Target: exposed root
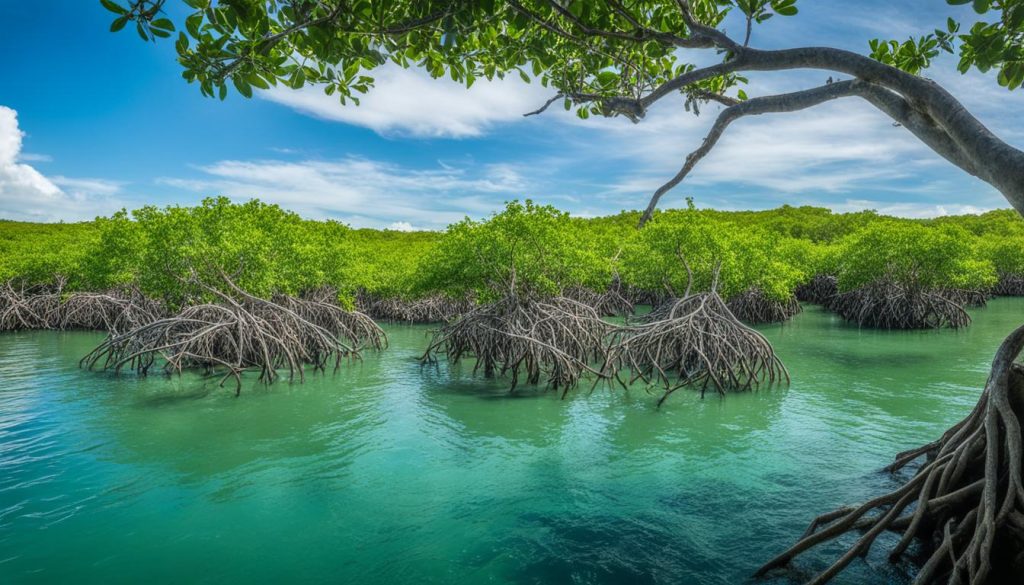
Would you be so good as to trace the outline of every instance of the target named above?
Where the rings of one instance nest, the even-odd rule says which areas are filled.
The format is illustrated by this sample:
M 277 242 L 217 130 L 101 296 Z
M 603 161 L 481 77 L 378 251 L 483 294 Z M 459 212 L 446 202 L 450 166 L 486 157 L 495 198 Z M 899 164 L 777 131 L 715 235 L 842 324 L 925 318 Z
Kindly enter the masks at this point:
M 521 379 L 528 384 L 538 384 L 543 380 L 553 389 L 562 389 L 563 395 L 576 385 L 582 376 L 589 373 L 603 378 L 602 373 L 588 365 L 606 359 L 605 338 L 613 328 L 593 308 L 568 298 L 534 299 L 509 295 L 494 303 L 480 306 L 436 331 L 421 360 L 428 363 L 436 362 L 440 354 L 446 354 L 450 361 L 457 362 L 464 358 L 476 358 L 474 373 L 482 371 L 486 377 L 510 375 L 513 390 Z
M 616 278 L 604 292 L 599 293 L 583 286 L 575 286 L 565 291 L 564 296 L 582 303 L 591 307 L 601 316 L 624 316 L 631 315 L 635 310 L 633 301 L 631 300 L 628 292 L 618 279 Z
M 330 289 L 320 289 L 306 294 L 301 298 L 284 295 L 275 295 L 272 299 L 274 303 L 288 308 L 301 318 L 332 333 L 337 337 L 346 341 L 357 348 L 384 349 L 387 345 L 386 334 L 370 317 L 358 311 L 349 311 L 338 305 L 336 292 Z
M 860 539 L 833 564 L 810 581 L 813 585 L 827 582 L 858 557 L 866 555 L 877 536 L 887 530 L 903 536 L 889 555 L 891 562 L 901 559 L 915 540 L 922 543 L 925 555 L 914 583 L 981 584 L 991 582 L 1015 582 L 1024 572 L 1024 453 L 1020 419 L 1024 414 L 1024 367 L 1013 363 L 1024 347 L 1024 325 L 1005 339 L 997 352 L 981 398 L 973 411 L 936 441 L 898 455 L 888 469 L 893 472 L 923 458 L 920 468 L 902 487 L 855 507 L 843 508 L 816 518 L 798 543 L 760 568 L 757 575 L 788 565 L 794 557 L 815 546 L 855 530 L 862 533 Z
M 64 329 L 82 329 L 106 331 L 113 333 L 124 332 L 152 322 L 164 316 L 166 311 L 161 304 L 144 296 L 137 289 L 118 290 L 101 293 L 82 292 L 69 294 L 60 305 L 59 322 L 55 328 Z
M 159 303 L 147 298 L 135 289 L 121 289 L 104 292 L 87 292 L 63 293 L 63 280 L 57 279 L 56 284 L 48 287 L 35 287 L 17 286 L 10 282 L 0 285 L 0 331 L 11 330 L 36 330 L 81 329 L 108 331 L 123 331 L 152 321 L 164 315 L 164 309 Z
M 6 282 L 0 288 L 0 331 L 46 329 L 57 329 L 60 322 L 60 303 L 62 287 L 61 281 L 55 287 L 47 287 L 16 285 L 11 282 Z
M 794 293 L 798 301 L 812 303 L 822 305 L 828 305 L 838 292 L 838 282 L 836 277 L 831 275 L 823 275 L 819 274 L 814 276 L 809 282 L 799 285 L 796 289 Z
M 666 391 L 659 401 L 659 405 L 679 388 L 688 385 L 700 387 L 701 397 L 710 386 L 723 395 L 728 390 L 748 390 L 757 385 L 790 379 L 788 373 L 764 336 L 740 322 L 730 311 L 716 292 L 704 292 L 665 303 L 650 314 L 645 323 L 623 327 L 618 330 L 616 342 L 611 347 L 604 371 L 614 374 L 624 386 L 640 380 L 649 384 L 660 384 Z M 630 372 L 629 380 L 623 380 L 618 374 L 626 369 Z
M 322 301 L 279 297 L 277 302 L 253 296 L 238 288 L 225 276 L 233 295 L 206 287 L 221 299 L 222 304 L 205 304 L 188 307 L 175 316 L 159 319 L 126 332 L 112 334 L 81 360 L 80 365 L 89 369 L 100 368 L 117 372 L 127 368 L 143 376 L 159 363 L 166 374 L 180 373 L 187 369 L 200 369 L 210 373 L 222 374 L 221 384 L 232 378 L 236 381 L 236 395 L 241 389 L 241 374 L 248 370 L 258 371 L 261 383 L 272 383 L 280 377 L 279 370 L 286 370 L 288 380 L 304 380 L 306 367 L 311 366 L 314 371 L 324 371 L 333 363 L 335 370 L 344 358 L 360 358 L 360 346 L 380 347 L 384 345 L 383 333 L 363 315 L 347 315 L 339 308 Z
M 743 293 L 727 300 L 727 305 L 731 312 L 740 320 L 752 324 L 777 323 L 786 321 L 801 311 L 801 307 L 796 297 L 792 296 L 785 301 L 779 301 L 767 298 L 759 288 L 753 287 Z
M 442 323 L 451 321 L 473 309 L 475 305 L 471 299 L 454 299 L 445 295 L 437 294 L 410 300 L 399 297 L 378 298 L 364 293 L 357 296 L 357 305 L 361 311 L 376 319 L 392 322 L 417 323 Z
M 993 294 L 1001 296 L 1024 296 L 1024 274 L 1014 273 L 1000 273 L 998 282 L 993 290 Z
M 949 300 L 965 307 L 981 308 L 987 306 L 987 302 L 991 295 L 987 290 L 975 289 L 942 289 L 936 293 Z
M 947 291 L 931 291 L 905 285 L 888 280 L 881 280 L 852 291 L 836 295 L 827 306 L 845 319 L 863 326 L 885 329 L 920 329 L 948 327 L 953 328 L 967 327 L 972 320 L 960 303 Z

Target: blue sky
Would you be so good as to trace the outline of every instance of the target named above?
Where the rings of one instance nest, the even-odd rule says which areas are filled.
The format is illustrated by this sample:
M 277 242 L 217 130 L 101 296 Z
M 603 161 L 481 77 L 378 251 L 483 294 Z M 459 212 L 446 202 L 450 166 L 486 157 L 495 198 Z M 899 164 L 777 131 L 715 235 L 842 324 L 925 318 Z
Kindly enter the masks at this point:
M 510 199 L 529 197 L 585 217 L 644 207 L 651 191 L 674 173 L 687 153 L 698 145 L 719 108 L 708 106 L 699 118 L 683 111 L 682 103 L 664 100 L 637 126 L 623 120 L 579 120 L 558 110 L 527 119 L 520 116 L 550 97 L 545 89 L 516 80 L 477 84 L 470 90 L 411 71 L 377 70 L 378 85 L 358 107 L 343 107 L 316 90 L 273 90 L 249 101 L 234 94 L 225 102 L 207 99 L 181 79 L 171 43 L 143 43 L 133 34 L 110 34 L 108 13 L 92 0 L 52 0 L 42 3 L 0 0 L 0 54 L 7 56 L 0 86 L 0 217 L 39 221 L 80 220 L 146 204 L 193 204 L 205 196 L 222 194 L 240 200 L 256 196 L 314 218 L 332 217 L 360 227 L 439 228 L 464 216 L 483 217 Z M 871 208 L 902 216 L 930 216 L 1007 207 L 997 192 L 937 157 L 864 103 L 845 101 L 795 115 L 760 117 L 738 121 L 689 179 L 664 199 L 665 206 L 679 206 L 685 196 L 693 196 L 699 206 L 732 209 L 767 208 L 785 203 L 822 205 L 841 211 Z M 775 18 L 755 32 L 752 45 L 768 48 L 825 43 L 864 52 L 870 37 L 902 38 L 940 27 L 949 13 L 974 18 L 969 9 L 949 7 L 943 0 L 875 1 L 801 0 L 797 18 Z M 955 73 L 952 58 L 943 58 L 929 71 L 1002 138 L 1024 148 L 1024 91 L 1006 93 L 988 75 Z M 801 72 L 752 75 L 751 96 L 822 84 L 827 73 Z

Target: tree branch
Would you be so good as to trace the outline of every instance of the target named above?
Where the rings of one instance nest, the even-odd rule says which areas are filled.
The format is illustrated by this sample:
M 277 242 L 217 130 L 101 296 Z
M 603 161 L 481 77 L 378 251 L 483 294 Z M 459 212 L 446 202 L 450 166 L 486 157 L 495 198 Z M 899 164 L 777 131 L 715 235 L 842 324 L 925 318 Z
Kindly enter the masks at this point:
M 750 99 L 727 108 L 721 112 L 700 146 L 687 156 L 682 167 L 675 176 L 656 190 L 640 220 L 640 228 L 650 219 L 661 197 L 681 182 L 692 170 L 714 147 L 728 126 L 734 121 L 745 116 L 775 113 L 791 112 L 808 108 L 839 98 L 856 94 L 855 81 L 845 81 L 825 85 L 817 88 L 791 93 Z

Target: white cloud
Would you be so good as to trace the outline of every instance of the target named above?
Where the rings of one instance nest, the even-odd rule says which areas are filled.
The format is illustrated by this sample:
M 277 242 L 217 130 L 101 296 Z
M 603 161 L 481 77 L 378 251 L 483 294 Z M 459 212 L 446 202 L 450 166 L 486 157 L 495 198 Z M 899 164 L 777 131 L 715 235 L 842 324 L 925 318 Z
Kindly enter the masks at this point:
M 65 190 L 66 192 L 75 197 L 104 196 L 109 196 L 114 195 L 120 192 L 123 185 L 123 182 L 94 178 L 71 178 L 57 175 L 51 178 L 52 182 Z
M 18 157 L 19 162 L 52 162 L 52 157 L 46 154 L 21 152 Z
M 836 211 L 843 212 L 852 212 L 873 209 L 884 215 L 911 218 L 925 218 L 951 215 L 978 214 L 994 209 L 996 207 L 981 207 L 973 205 L 921 203 L 897 203 L 885 201 L 861 200 L 851 199 L 841 203 L 830 206 Z
M 197 179 L 163 178 L 160 183 L 204 194 L 223 195 L 236 199 L 259 198 L 298 212 L 307 217 L 335 217 L 360 227 L 388 227 L 399 229 L 415 225 L 430 228 L 441 228 L 468 215 L 479 217 L 490 213 L 504 200 L 523 197 L 527 184 L 521 173 L 511 165 L 480 165 L 458 167 L 442 164 L 426 169 L 407 168 L 395 164 L 354 157 L 335 160 L 310 160 L 294 162 L 281 160 L 223 161 L 197 168 L 206 176 Z
M 16 110 L 0 105 L 0 218 L 35 221 L 42 221 L 86 219 L 117 209 L 120 205 L 110 198 L 120 190 L 119 184 L 99 179 L 75 179 L 64 177 L 48 178 L 29 165 L 22 163 L 26 158 L 21 152 L 24 133 L 19 128 Z
M 375 85 L 366 96 L 360 96 L 360 105 L 341 105 L 337 96 L 327 96 L 320 87 L 308 87 L 298 90 L 276 87 L 258 94 L 265 99 L 288 106 L 302 113 L 324 119 L 366 127 L 385 135 L 395 134 L 422 137 L 440 137 L 459 138 L 479 136 L 494 125 L 522 119 L 522 114 L 534 109 L 544 102 L 551 92 L 535 84 L 526 84 L 514 75 L 501 80 L 478 80 L 470 89 L 446 79 L 434 79 L 418 68 L 408 70 L 389 65 L 374 70 Z
M 387 229 L 394 231 L 407 232 L 418 231 L 410 222 L 402 221 L 398 221 L 390 224 Z

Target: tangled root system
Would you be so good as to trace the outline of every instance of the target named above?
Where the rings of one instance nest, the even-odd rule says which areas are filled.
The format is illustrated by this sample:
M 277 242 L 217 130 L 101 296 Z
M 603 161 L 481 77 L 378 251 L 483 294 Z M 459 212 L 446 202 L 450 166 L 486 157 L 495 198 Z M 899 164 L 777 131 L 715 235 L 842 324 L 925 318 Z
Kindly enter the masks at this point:
M 602 377 L 602 373 L 589 366 L 606 358 L 605 338 L 613 328 L 593 308 L 578 301 L 562 297 L 546 299 L 525 298 L 510 294 L 496 302 L 480 306 L 441 328 L 435 333 L 421 361 L 434 364 L 442 353 L 453 363 L 466 358 L 476 358 L 474 373 L 482 371 L 485 376 L 510 376 L 512 390 L 522 381 L 535 385 L 543 381 L 555 390 L 561 389 L 564 395 L 587 373 Z
M 832 300 L 838 293 L 838 281 L 835 276 L 818 274 L 814 276 L 809 282 L 799 285 L 796 289 L 794 293 L 798 301 L 828 306 Z
M 175 316 L 163 318 L 122 333 L 112 334 L 80 361 L 83 367 L 120 371 L 127 368 L 145 376 L 159 362 L 166 374 L 179 373 L 187 369 L 199 369 L 209 373 L 222 373 L 221 384 L 232 378 L 236 381 L 236 395 L 241 389 L 241 374 L 248 370 L 258 371 L 261 383 L 272 383 L 280 377 L 279 371 L 286 371 L 288 380 L 304 380 L 306 366 L 322 372 L 332 364 L 336 370 L 344 358 L 360 358 L 360 346 L 383 347 L 383 333 L 363 315 L 345 315 L 344 311 L 321 300 L 278 298 L 277 302 L 253 296 L 238 288 L 225 277 L 233 294 L 213 291 L 221 298 L 221 304 L 204 304 L 187 307 Z
M 752 287 L 743 293 L 729 299 L 727 305 L 730 311 L 741 321 L 752 324 L 775 323 L 784 322 L 800 312 L 802 308 L 796 297 L 792 296 L 784 301 L 769 299 L 758 287 Z
M 998 281 L 993 290 L 993 294 L 1001 296 L 1024 296 L 1024 274 L 1012 273 L 1000 273 Z
M 957 289 L 951 288 L 937 291 L 938 294 L 951 301 L 962 306 L 979 308 L 987 306 L 988 299 L 990 298 L 990 294 L 987 290 L 979 289 Z
M 12 282 L 5 282 L 0 289 L 0 331 L 44 329 L 56 329 L 61 321 L 60 313 L 61 283 L 53 287 L 46 287 L 17 285 Z
M 157 320 L 165 316 L 165 308 L 159 303 L 146 297 L 136 289 L 110 291 L 102 293 L 81 292 L 68 295 L 60 305 L 58 329 L 82 329 L 106 331 L 115 333 L 127 331 Z
M 617 339 L 610 349 L 605 371 L 613 374 L 625 386 L 639 381 L 664 386 L 665 392 L 657 404 L 661 404 L 678 388 L 689 385 L 699 387 L 702 398 L 709 386 L 722 394 L 729 390 L 746 390 L 760 384 L 790 379 L 788 373 L 764 336 L 739 321 L 716 292 L 704 292 L 665 303 L 650 314 L 644 323 L 622 327 L 616 334 Z M 629 371 L 628 381 L 619 374 L 624 371 Z
M 880 280 L 855 290 L 836 295 L 828 306 L 845 319 L 863 326 L 884 329 L 920 329 L 950 327 L 959 328 L 968 326 L 972 320 L 960 303 L 950 298 L 947 291 L 931 291 L 905 285 L 888 280 Z
M 290 310 L 302 319 L 326 330 L 358 349 L 369 348 L 379 350 L 387 346 L 386 334 L 371 318 L 362 312 L 345 310 L 337 302 L 337 292 L 331 289 L 317 289 L 298 298 L 286 295 L 275 295 L 272 299 L 274 303 Z
M 432 295 L 411 300 L 399 297 L 378 298 L 364 293 L 357 297 L 357 305 L 361 311 L 374 318 L 385 321 L 404 323 L 442 323 L 451 321 L 472 310 L 475 305 L 471 298 L 458 299 L 439 294 Z
M 979 584 L 991 582 L 1018 582 L 1024 571 L 1024 455 L 1021 420 L 1024 415 L 1024 368 L 1014 362 L 1024 347 L 1024 325 L 1012 333 L 1000 346 L 981 397 L 973 411 L 936 441 L 898 455 L 887 469 L 894 472 L 923 459 L 915 474 L 898 489 L 854 507 L 844 507 L 816 518 L 796 544 L 760 568 L 758 575 L 788 565 L 795 556 L 853 530 L 862 536 L 833 564 L 809 582 L 816 585 L 827 582 L 857 558 L 866 554 L 878 536 L 887 530 L 902 536 L 888 556 L 894 562 L 902 558 L 915 540 L 923 546 L 923 563 L 915 578 L 914 584 Z
M 84 292 L 64 293 L 63 281 L 59 278 L 52 286 L 18 286 L 11 282 L 0 285 L 0 331 L 11 330 L 35 330 L 82 329 L 108 331 L 123 331 L 152 321 L 162 316 L 164 311 L 160 304 L 147 298 L 135 289 L 119 289 L 103 292 Z
M 635 308 L 628 292 L 617 278 L 604 292 L 597 292 L 582 286 L 575 286 L 565 291 L 564 296 L 577 301 L 591 307 L 601 316 L 627 316 L 633 314 Z

